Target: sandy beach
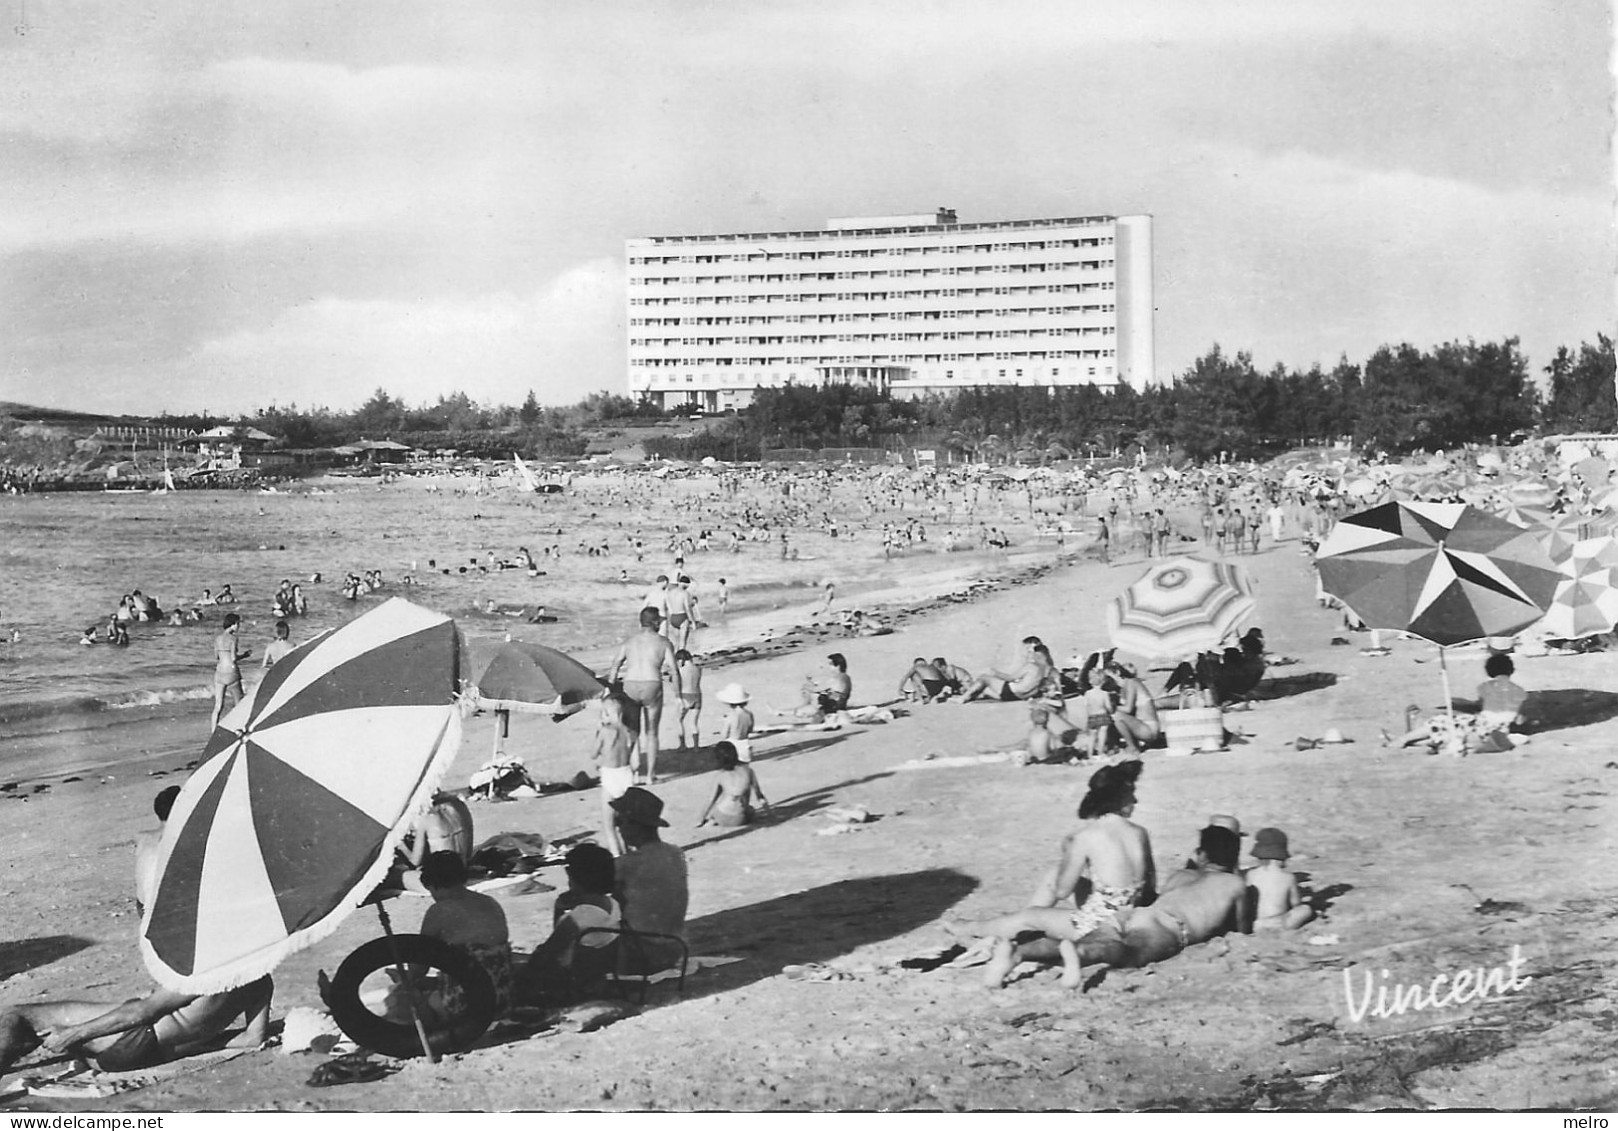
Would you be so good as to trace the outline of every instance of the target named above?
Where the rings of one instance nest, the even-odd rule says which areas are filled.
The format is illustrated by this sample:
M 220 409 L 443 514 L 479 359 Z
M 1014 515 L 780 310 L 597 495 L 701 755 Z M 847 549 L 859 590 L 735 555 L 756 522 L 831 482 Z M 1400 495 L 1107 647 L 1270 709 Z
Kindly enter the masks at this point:
M 1024 965 L 998 994 L 983 989 L 977 969 L 926 968 L 949 942 L 939 916 L 983 916 L 1020 907 L 1067 829 L 1092 768 L 975 763 L 964 757 L 1014 742 L 1026 728 L 1024 706 L 1003 703 L 901 707 L 894 722 L 772 737 L 759 743 L 754 767 L 777 810 L 762 824 L 725 831 L 693 827 L 713 785 L 707 757 L 665 753 L 668 838 L 685 848 L 691 872 L 691 953 L 742 960 L 691 975 L 683 999 L 658 986 L 646 1011 L 598 1031 L 493 1032 L 480 1047 L 435 1065 L 413 1060 L 383 1081 L 318 1090 L 304 1084 L 321 1058 L 263 1049 L 106 1098 L 12 1100 L 3 1110 L 563 1110 L 1094 1109 L 1217 1110 L 1611 1106 L 1617 1093 L 1612 978 L 1618 887 L 1610 873 L 1618 763 L 1605 739 L 1618 705 L 1618 657 L 1607 654 L 1522 659 L 1517 679 L 1540 698 L 1531 742 L 1511 752 L 1454 759 L 1383 748 L 1378 731 L 1401 729 L 1405 705 L 1438 706 L 1442 697 L 1435 647 L 1399 639 L 1381 656 L 1314 600 L 1313 579 L 1295 541 L 1263 549 L 1241 560 L 1257 581 L 1270 652 L 1296 662 L 1271 668 L 1267 699 L 1226 715 L 1229 749 L 1182 758 L 1147 752 L 1135 820 L 1151 832 L 1159 873 L 1178 867 L 1210 812 L 1237 814 L 1245 829 L 1280 826 L 1325 915 L 1300 932 L 1216 939 L 1148 969 L 1094 971 L 1082 994 L 1060 989 L 1054 970 Z M 0 799 L 0 847 L 11 926 L 0 946 L 0 1001 L 130 996 L 149 984 L 133 943 L 132 840 L 150 822 L 150 796 L 199 752 L 206 728 L 193 713 L 136 718 L 103 733 L 128 756 L 115 774 L 26 777 Z M 709 691 L 736 678 L 762 703 L 792 702 L 800 679 L 831 650 L 847 655 L 857 703 L 889 702 L 912 656 L 942 653 L 976 671 L 994 664 L 1022 634 L 1041 634 L 1060 660 L 1105 645 L 1104 604 L 1144 568 L 1138 553 L 1119 565 L 1080 560 L 897 618 L 891 635 L 849 638 L 825 626 L 775 632 L 775 646 L 732 654 L 707 677 Z M 1358 987 L 1430 983 L 1436 975 L 1508 964 L 1528 980 L 1504 995 L 1385 1018 L 1356 1013 Z M 478 837 L 525 830 L 556 839 L 594 826 L 594 791 L 474 806 Z M 540 779 L 562 779 L 588 764 L 589 724 L 522 718 L 508 743 Z M 314 977 L 379 932 L 374 913 L 362 908 L 335 936 L 278 968 L 276 1011 L 319 1004 Z M 552 895 L 501 895 L 519 949 L 544 937 Z M 461 785 L 492 748 L 493 718 L 474 717 L 447 785 Z M 1457 698 L 1483 678 L 1481 646 L 1450 653 Z M 825 809 L 862 804 L 878 819 L 832 836 Z M 405 897 L 391 905 L 395 928 L 412 931 L 428 904 Z M 1300 751 L 1293 744 L 1333 726 L 1352 742 Z M 709 706 L 703 733 L 718 729 L 718 705 Z

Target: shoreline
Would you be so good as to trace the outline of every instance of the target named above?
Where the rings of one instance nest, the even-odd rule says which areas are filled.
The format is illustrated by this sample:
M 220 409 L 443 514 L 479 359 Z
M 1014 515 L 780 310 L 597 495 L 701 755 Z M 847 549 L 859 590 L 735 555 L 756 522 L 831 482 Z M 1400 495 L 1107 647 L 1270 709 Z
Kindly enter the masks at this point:
M 40 784 L 57 784 L 69 778 L 114 777 L 120 772 L 183 754 L 166 746 L 123 751 L 112 761 L 84 757 L 62 766 L 48 766 L 54 748 L 92 745 L 99 737 L 124 735 L 133 747 L 145 731 L 159 731 L 200 717 L 211 710 L 210 688 L 203 685 L 159 703 L 43 712 L 11 720 L 0 718 L 7 750 L 0 759 L 0 794 L 22 795 Z M 796 652 L 830 640 L 856 638 L 866 634 L 842 624 L 837 618 L 853 608 L 841 595 L 828 621 L 811 615 L 818 601 L 757 613 L 709 626 L 714 641 L 696 656 L 705 669 L 719 669 Z M 955 604 L 974 601 L 999 590 L 1037 582 L 1053 571 L 1079 561 L 1080 555 L 1072 550 L 1051 560 L 1023 561 L 996 577 L 971 576 L 986 572 L 981 564 L 923 573 L 905 587 L 923 592 L 906 598 L 897 586 L 868 590 L 869 604 L 859 610 L 895 628 Z M 578 652 L 576 658 L 599 672 L 612 656 L 611 648 L 596 652 Z M 1040 550 L 1006 555 L 1009 559 L 1043 557 Z M 476 670 L 486 665 L 490 656 L 478 655 L 470 665 Z M 195 764 L 193 760 L 164 772 L 180 772 Z M 204 735 L 194 744 L 197 758 L 206 740 Z M 78 725 L 52 725 L 64 719 L 71 719 Z

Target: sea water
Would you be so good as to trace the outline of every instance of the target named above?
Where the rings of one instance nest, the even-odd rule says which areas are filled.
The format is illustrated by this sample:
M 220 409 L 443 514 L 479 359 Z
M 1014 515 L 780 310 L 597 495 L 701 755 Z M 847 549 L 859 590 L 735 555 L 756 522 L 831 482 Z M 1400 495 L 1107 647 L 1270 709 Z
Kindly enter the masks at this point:
M 214 638 L 227 611 L 243 616 L 239 643 L 253 652 L 242 664 L 249 688 L 257 680 L 262 650 L 273 637 L 272 599 L 281 579 L 300 584 L 309 603 L 307 616 L 288 618 L 295 645 L 345 622 L 398 595 L 455 618 L 469 646 L 468 678 L 475 678 L 506 637 L 558 647 L 599 669 L 634 626 L 641 596 L 657 573 L 671 571 L 670 527 L 730 529 L 717 508 L 717 479 L 662 482 L 647 476 L 619 481 L 615 490 L 588 478 L 564 495 L 539 496 L 507 488 L 483 491 L 358 480 L 268 494 L 250 491 L 108 492 L 0 496 L 0 764 L 10 737 L 108 726 L 132 708 L 205 709 L 211 695 Z M 687 565 L 703 619 L 718 624 L 746 621 L 748 614 L 811 606 L 823 576 L 836 575 L 842 607 L 854 593 L 913 580 L 919 561 L 885 560 L 877 533 L 827 546 L 823 534 L 793 529 L 803 560 L 781 562 L 776 544 L 748 543 L 740 555 L 718 550 L 693 554 Z M 206 587 L 216 593 L 228 583 L 239 604 L 206 607 L 200 623 L 129 624 L 130 645 L 80 644 L 86 626 L 101 632 L 123 595 L 138 589 L 168 609 L 194 607 Z M 382 570 L 384 587 L 350 602 L 340 594 L 344 573 Z M 496 564 L 516 558 L 519 545 L 528 547 L 544 577 Z M 730 614 L 722 619 L 716 606 L 717 579 L 729 578 Z M 722 627 L 693 639 L 698 651 L 725 643 Z M 556 621 L 535 625 L 525 616 L 541 604 Z M 611 553 L 592 557 L 579 547 L 604 543 Z M 559 557 L 543 557 L 542 546 L 560 546 Z

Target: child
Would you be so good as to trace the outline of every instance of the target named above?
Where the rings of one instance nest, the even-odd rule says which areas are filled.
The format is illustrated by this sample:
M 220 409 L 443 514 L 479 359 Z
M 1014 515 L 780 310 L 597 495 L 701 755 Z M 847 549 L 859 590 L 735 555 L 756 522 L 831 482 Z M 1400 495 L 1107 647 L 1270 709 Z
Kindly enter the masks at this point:
M 1060 734 L 1052 731 L 1049 725 L 1052 715 L 1050 708 L 1037 704 L 1032 704 L 1029 713 L 1031 726 L 1023 745 L 1002 751 L 1010 754 L 1013 764 L 1021 765 L 1062 762 L 1073 756 L 1075 752 L 1062 743 Z
M 713 796 L 698 822 L 700 828 L 711 820 L 716 825 L 724 827 L 737 827 L 752 823 L 754 818 L 753 799 L 756 798 L 759 808 L 767 809 L 771 806 L 762 793 L 755 774 L 750 765 L 739 763 L 737 751 L 733 743 L 722 740 L 716 744 L 714 752 L 719 772 L 719 779 Z
M 1088 753 L 1089 758 L 1099 758 L 1105 754 L 1113 709 L 1113 701 L 1106 685 L 1111 680 L 1106 680 L 1099 684 L 1085 684 L 1083 692 L 1083 699 L 1089 738 Z
M 578 996 L 601 971 L 592 959 L 617 937 L 603 933 L 580 937 L 591 928 L 618 929 L 622 924 L 621 910 L 611 894 L 616 881 L 614 856 L 600 845 L 585 843 L 571 848 L 564 861 L 569 886 L 554 902 L 552 935 L 536 947 L 524 969 L 521 981 L 525 999 L 567 1000 Z
M 616 855 L 623 855 L 624 849 L 614 818 L 611 802 L 624 794 L 635 783 L 631 755 L 635 736 L 625 722 L 623 700 L 609 692 L 599 699 L 599 723 L 594 759 L 598 766 L 601 804 L 602 838 Z
M 727 580 L 721 576 L 718 580 L 718 592 L 716 601 L 721 617 L 725 617 L 727 612 L 729 598 Z M 735 547 L 739 549 L 739 543 L 736 543 Z
M 750 740 L 754 725 L 754 717 L 747 707 L 750 694 L 738 683 L 730 683 L 716 697 L 730 708 L 724 719 L 722 737 L 734 747 L 739 762 L 746 764 L 751 762 L 751 745 Z
M 1255 900 L 1254 929 L 1297 929 L 1314 919 L 1314 908 L 1304 900 L 1295 874 L 1284 869 L 1289 855 L 1286 834 L 1277 828 L 1263 828 L 1256 833 L 1252 855 L 1261 863 L 1248 872 L 1246 877 L 1251 899 Z
M 701 690 L 702 668 L 687 650 L 681 649 L 675 653 L 675 680 L 679 706 L 679 726 L 680 736 L 678 749 L 700 749 L 699 722 L 702 703 Z
M 261 661 L 261 667 L 266 670 L 293 649 L 289 639 L 289 627 L 285 620 L 278 620 L 274 626 L 275 638 L 265 649 Z

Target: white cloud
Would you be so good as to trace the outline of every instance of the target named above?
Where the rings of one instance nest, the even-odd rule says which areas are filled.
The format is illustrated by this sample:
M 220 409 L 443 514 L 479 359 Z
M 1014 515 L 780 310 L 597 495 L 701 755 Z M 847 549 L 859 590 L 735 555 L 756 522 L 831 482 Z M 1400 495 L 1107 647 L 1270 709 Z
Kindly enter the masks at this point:
M 622 266 L 606 259 L 574 266 L 537 294 L 504 293 L 462 298 L 417 300 L 320 298 L 283 311 L 268 326 L 204 343 L 196 359 L 197 372 L 210 375 L 214 389 L 241 389 L 231 409 L 290 403 L 346 408 L 357 405 L 379 387 L 411 404 L 435 401 L 440 395 L 462 390 L 480 403 L 519 404 L 530 388 L 545 403 L 574 403 L 596 389 L 620 390 L 623 382 Z

